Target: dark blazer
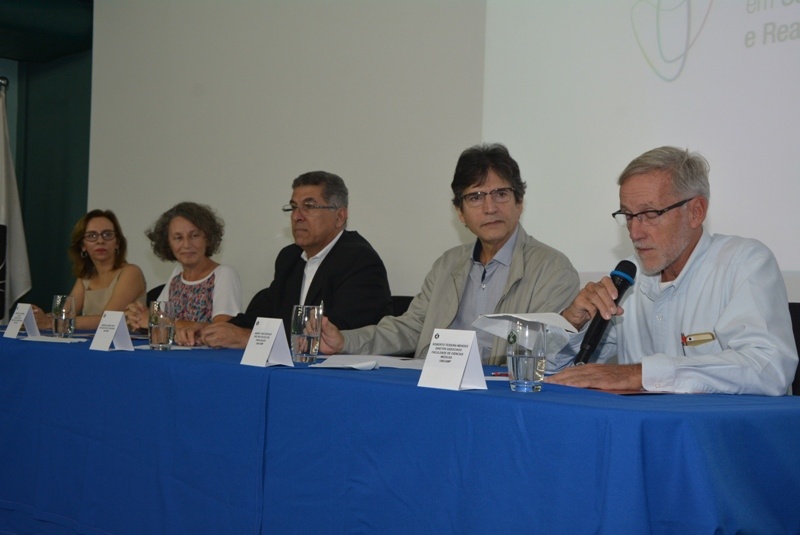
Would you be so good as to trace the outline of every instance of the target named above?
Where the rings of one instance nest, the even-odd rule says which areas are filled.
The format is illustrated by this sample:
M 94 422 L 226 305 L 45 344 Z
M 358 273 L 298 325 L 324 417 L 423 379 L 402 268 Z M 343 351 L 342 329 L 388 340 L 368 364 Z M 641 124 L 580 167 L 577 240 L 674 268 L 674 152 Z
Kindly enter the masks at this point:
M 378 254 L 366 240 L 355 231 L 345 231 L 320 265 L 309 288 L 304 305 L 317 305 L 324 300 L 324 315 L 340 329 L 350 329 L 375 324 L 384 316 L 392 313 L 392 303 L 386 270 Z M 302 249 L 293 243 L 282 249 L 276 258 L 274 279 L 270 286 L 260 291 L 253 297 L 246 310 L 228 321 L 238 326 L 252 329 L 257 317 L 281 318 L 288 337 L 292 307 L 298 304 L 302 285 L 305 262 L 301 257 Z

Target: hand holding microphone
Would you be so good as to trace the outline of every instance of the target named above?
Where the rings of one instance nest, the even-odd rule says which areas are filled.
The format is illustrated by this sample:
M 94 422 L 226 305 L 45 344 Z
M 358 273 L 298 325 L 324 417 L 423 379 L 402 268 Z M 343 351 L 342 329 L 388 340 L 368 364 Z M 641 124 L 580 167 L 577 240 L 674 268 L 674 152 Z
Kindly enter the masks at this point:
M 612 295 L 602 284 L 597 291 L 598 285 L 587 285 L 569 309 L 565 310 L 565 317 L 576 325 L 570 317 L 575 318 L 580 317 L 580 313 L 589 314 L 593 307 L 595 314 L 586 332 L 578 354 L 575 359 L 575 364 L 583 364 L 587 362 L 596 349 L 608 325 L 610 318 L 606 319 L 601 312 L 601 307 L 607 307 Z M 615 306 L 619 303 L 627 289 L 633 284 L 636 273 L 636 267 L 631 261 L 621 261 L 610 275 L 610 282 L 616 290 L 617 297 L 612 301 Z M 576 313 L 576 308 L 581 312 Z

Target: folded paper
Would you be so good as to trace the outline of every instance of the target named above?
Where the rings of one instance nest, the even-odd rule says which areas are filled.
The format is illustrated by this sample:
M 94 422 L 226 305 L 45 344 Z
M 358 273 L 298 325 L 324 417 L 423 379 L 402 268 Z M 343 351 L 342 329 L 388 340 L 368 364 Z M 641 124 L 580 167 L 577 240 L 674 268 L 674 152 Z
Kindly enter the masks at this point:
M 294 366 L 291 355 L 282 320 L 277 318 L 269 318 L 259 317 L 256 321 L 244 353 L 240 363 L 246 365 L 264 367 L 276 365 Z
M 453 390 L 480 389 L 484 391 L 487 387 L 481 364 L 476 335 L 474 331 L 446 329 L 435 329 L 431 341 L 419 381 L 417 386 Z
M 124 317 L 124 313 L 120 311 L 105 311 L 102 316 L 100 323 L 95 333 L 90 349 L 101 351 L 109 351 L 112 345 L 117 350 L 130 351 L 134 350 L 130 336 Z
M 24 326 L 28 337 L 40 337 L 40 332 L 36 323 L 32 308 L 30 304 L 23 303 L 19 303 L 16 307 L 14 312 L 5 330 L 4 337 L 9 338 L 17 338 L 22 326 Z
M 569 334 L 576 332 L 575 328 L 561 315 L 554 313 L 535 313 L 507 314 L 492 314 L 479 317 L 472 325 L 476 328 L 506 339 L 517 322 L 530 323 L 540 323 L 546 325 L 546 356 L 551 357 L 560 351 L 569 341 Z

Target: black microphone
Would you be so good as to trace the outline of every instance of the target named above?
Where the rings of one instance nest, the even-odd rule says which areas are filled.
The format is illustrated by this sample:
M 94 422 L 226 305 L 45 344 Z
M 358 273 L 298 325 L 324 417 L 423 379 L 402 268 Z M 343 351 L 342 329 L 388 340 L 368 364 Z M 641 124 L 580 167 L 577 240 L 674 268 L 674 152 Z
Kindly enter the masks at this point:
M 609 320 L 604 319 L 598 312 L 590 324 L 583 339 L 580 349 L 574 361 L 575 364 L 586 364 L 596 349 L 607 327 Z M 635 265 L 629 261 L 623 259 L 610 274 L 611 279 L 618 291 L 618 296 L 614 303 L 618 305 L 624 294 L 633 283 L 637 270 Z

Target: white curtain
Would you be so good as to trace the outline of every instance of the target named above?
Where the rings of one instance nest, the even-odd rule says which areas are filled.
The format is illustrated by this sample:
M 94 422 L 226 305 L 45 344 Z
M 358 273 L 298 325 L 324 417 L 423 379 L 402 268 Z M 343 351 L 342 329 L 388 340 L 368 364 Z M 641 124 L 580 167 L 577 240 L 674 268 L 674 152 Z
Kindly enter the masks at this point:
M 15 173 L 11 154 L 6 104 L 6 91 L 0 88 L 0 122 L 2 126 L 2 147 L 0 153 L 0 290 L 3 307 L 0 317 L 0 324 L 6 324 L 11 313 L 10 309 L 19 298 L 31 289 L 31 279 L 21 211 Z

